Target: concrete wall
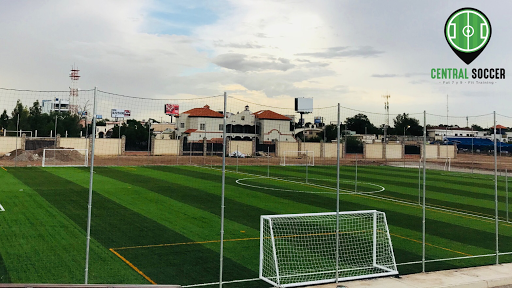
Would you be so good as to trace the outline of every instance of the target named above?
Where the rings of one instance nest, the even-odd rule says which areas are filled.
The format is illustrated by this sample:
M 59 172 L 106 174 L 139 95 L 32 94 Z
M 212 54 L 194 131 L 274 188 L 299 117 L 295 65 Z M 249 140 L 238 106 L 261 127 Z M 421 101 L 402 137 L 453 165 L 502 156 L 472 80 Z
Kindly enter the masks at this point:
M 431 158 L 437 159 L 438 157 L 438 145 L 426 145 L 426 158 L 429 159 L 433 159 Z
M 120 139 L 104 138 L 98 138 L 96 139 L 95 140 L 95 155 L 102 156 L 114 156 L 122 154 L 121 143 Z M 61 142 L 62 140 L 64 138 L 61 138 Z M 62 141 L 61 144 L 62 146 Z
M 176 155 L 179 153 L 178 148 L 178 146 L 180 142 L 179 140 L 169 139 L 154 139 L 154 148 L 153 155 Z
M 228 154 L 230 154 L 236 151 L 238 145 L 238 151 L 246 155 L 251 156 L 252 156 L 253 146 L 252 148 L 253 142 L 254 141 L 230 141 Z
M 298 151 L 298 143 L 296 142 L 277 142 L 278 147 L 277 148 L 277 156 L 282 157 L 284 156 L 284 152 L 287 151 Z
M 439 145 L 439 158 L 455 158 L 455 146 L 451 145 Z
M 66 148 L 83 149 L 89 149 L 89 147 L 90 139 L 80 138 L 65 138 L 61 137 L 60 140 L 60 147 Z
M 302 142 L 300 146 L 300 150 L 305 151 L 313 151 L 315 159 L 316 158 L 322 157 L 321 152 L 321 144 L 323 143 L 315 143 L 309 142 L 311 143 L 306 142 Z
M 371 144 L 366 144 L 365 149 L 365 158 L 368 159 L 382 159 L 383 157 L 383 150 L 382 143 L 373 143 Z
M 337 143 L 325 143 L 324 146 L 324 157 L 329 158 L 336 158 L 337 156 Z M 342 157 L 343 145 L 344 144 L 340 143 L 340 157 Z
M 10 152 L 16 149 L 16 139 L 18 139 L 17 145 L 18 149 L 21 149 L 21 146 L 22 138 L 10 137 L 0 137 L 0 155 L 2 155 L 2 156 L 6 153 Z
M 386 146 L 386 158 L 389 159 L 401 159 L 402 157 L 402 152 L 403 146 L 400 144 L 388 144 L 384 146 Z

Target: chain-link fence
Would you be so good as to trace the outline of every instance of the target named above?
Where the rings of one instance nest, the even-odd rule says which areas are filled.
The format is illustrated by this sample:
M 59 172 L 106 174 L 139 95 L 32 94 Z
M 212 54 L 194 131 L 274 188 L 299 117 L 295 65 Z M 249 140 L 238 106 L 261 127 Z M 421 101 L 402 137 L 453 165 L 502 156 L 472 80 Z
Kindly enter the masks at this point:
M 83 283 L 87 283 L 168 284 L 243 287 L 258 287 L 260 215 L 309 213 L 330 211 L 379 210 L 386 214 L 399 273 L 411 273 L 510 262 L 512 230 L 509 215 L 508 173 L 512 160 L 507 127 L 512 117 L 489 111 L 482 115 L 457 117 L 426 112 L 390 114 L 355 110 L 341 106 L 315 107 L 311 113 L 297 113 L 293 107 L 274 107 L 265 103 L 255 103 L 236 95 L 219 95 L 187 99 L 138 97 L 114 94 L 95 89 L 79 91 L 77 99 L 70 101 L 69 91 L 29 91 L 0 89 L 0 159 L 2 185 L 0 203 L 3 232 L 0 236 L 0 282 L 51 283 Z

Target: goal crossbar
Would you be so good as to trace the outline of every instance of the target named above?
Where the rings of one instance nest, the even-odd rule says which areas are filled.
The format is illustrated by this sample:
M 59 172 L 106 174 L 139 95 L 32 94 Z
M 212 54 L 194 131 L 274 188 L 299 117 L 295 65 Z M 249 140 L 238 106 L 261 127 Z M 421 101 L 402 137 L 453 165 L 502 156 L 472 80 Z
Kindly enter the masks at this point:
M 385 213 L 374 210 L 356 211 L 299 214 L 262 215 L 260 219 L 260 278 L 268 283 L 277 287 L 289 287 L 320 284 L 335 282 L 338 274 L 338 280 L 343 281 L 397 275 L 398 273 Z M 336 220 L 339 216 L 339 226 L 336 230 Z M 336 260 L 336 250 L 340 254 Z
M 281 166 L 314 166 L 314 151 L 305 150 L 301 151 L 300 150 L 296 151 L 284 151 L 281 163 Z M 299 160 L 297 161 L 292 161 L 294 160 Z
M 88 149 L 74 149 L 70 148 L 54 149 L 43 149 L 42 167 L 88 167 Z M 64 161 L 56 160 L 55 159 L 58 152 L 63 152 L 68 154 L 69 158 L 73 158 L 74 157 L 78 159 L 65 159 Z M 53 161 L 47 161 L 52 157 L 53 155 Z M 80 154 L 70 152 L 75 151 Z M 77 156 L 79 155 L 83 156 L 83 160 L 81 157 Z

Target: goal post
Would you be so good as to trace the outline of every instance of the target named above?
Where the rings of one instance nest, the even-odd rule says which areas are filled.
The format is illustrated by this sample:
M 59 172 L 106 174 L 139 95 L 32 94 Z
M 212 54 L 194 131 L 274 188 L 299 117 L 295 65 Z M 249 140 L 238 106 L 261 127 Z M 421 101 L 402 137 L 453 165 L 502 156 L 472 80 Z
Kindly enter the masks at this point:
M 284 166 L 314 166 L 314 162 L 315 158 L 314 151 L 285 151 L 283 152 L 283 156 L 281 159 L 281 165 Z
M 276 287 L 290 287 L 335 282 L 338 274 L 338 280 L 342 281 L 394 275 L 398 273 L 385 213 L 375 210 L 339 212 L 339 237 L 336 237 L 336 212 L 303 214 L 273 215 L 265 215 L 260 218 L 260 257 L 259 278 Z
M 63 148 L 61 149 L 44 149 L 43 152 L 42 163 L 42 167 L 88 167 L 88 149 L 77 149 Z

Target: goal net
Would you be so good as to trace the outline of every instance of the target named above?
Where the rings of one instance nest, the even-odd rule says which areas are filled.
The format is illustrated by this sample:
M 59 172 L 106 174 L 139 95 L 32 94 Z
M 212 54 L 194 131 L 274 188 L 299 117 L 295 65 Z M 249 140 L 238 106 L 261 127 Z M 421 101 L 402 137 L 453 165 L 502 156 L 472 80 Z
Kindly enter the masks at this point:
M 336 282 L 336 267 L 338 267 L 338 279 L 342 281 L 374 277 L 394 275 L 398 274 L 387 223 L 385 213 L 373 210 L 363 211 L 339 212 L 339 237 L 336 237 L 337 212 L 304 214 L 272 215 L 261 216 L 260 245 L 260 266 L 259 275 L 261 279 L 275 286 L 282 287 L 288 287 Z
M 314 162 L 315 158 L 314 155 L 314 151 L 284 151 L 283 156 L 281 159 L 281 165 L 284 166 L 314 166 Z
M 43 149 L 42 167 L 88 167 L 88 149 Z

